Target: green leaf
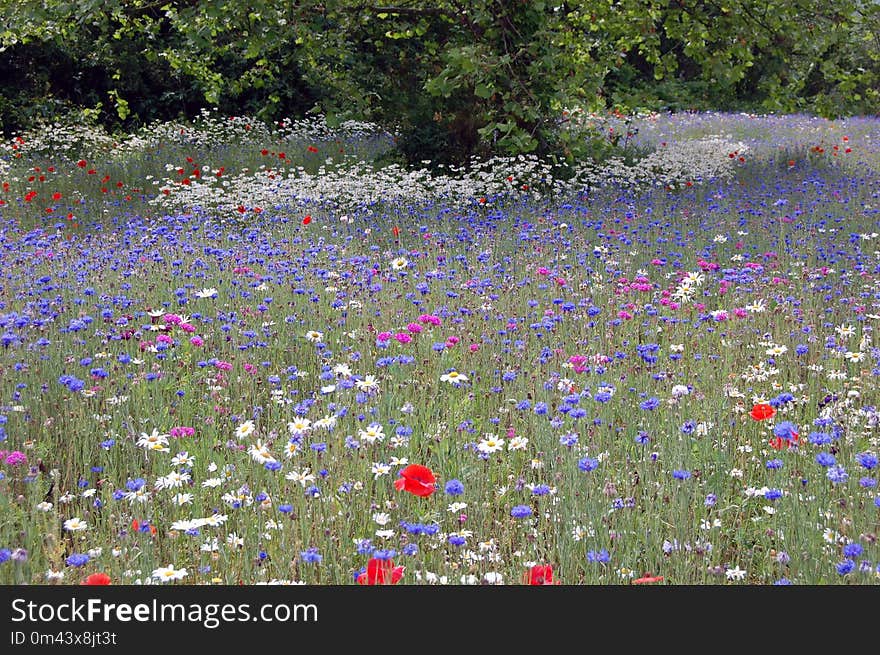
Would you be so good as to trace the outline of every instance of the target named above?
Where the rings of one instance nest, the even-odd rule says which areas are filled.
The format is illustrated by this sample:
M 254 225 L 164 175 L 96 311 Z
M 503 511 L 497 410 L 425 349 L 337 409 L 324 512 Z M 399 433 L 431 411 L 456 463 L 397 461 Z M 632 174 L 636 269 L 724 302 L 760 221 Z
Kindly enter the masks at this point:
M 476 85 L 474 90 L 474 94 L 478 97 L 485 99 L 490 98 L 493 94 L 493 89 L 484 83 L 480 83 Z

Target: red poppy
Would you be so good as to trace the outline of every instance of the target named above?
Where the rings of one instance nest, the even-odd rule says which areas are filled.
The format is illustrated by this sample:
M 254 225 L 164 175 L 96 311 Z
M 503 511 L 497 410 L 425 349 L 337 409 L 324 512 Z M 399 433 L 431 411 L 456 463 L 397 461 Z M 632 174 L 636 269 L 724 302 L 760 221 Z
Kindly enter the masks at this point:
M 81 584 L 89 586 L 106 585 L 111 585 L 111 580 L 110 576 L 105 573 L 95 573 L 88 576 Z
M 759 403 L 754 405 L 750 413 L 750 415 L 754 420 L 759 421 L 765 420 L 773 417 L 776 413 L 775 408 L 768 404 L 764 403 Z
M 360 574 L 357 579 L 358 584 L 365 585 L 373 585 L 396 584 L 402 579 L 405 567 L 401 566 L 395 567 L 392 560 L 384 560 L 376 558 L 371 558 L 368 563 L 366 571 Z
M 396 225 L 392 228 L 392 232 L 395 237 L 398 237 L 399 235 L 399 229 Z
M 436 480 L 434 473 L 428 468 L 424 466 L 415 464 L 410 464 L 401 471 L 400 476 L 394 483 L 395 488 L 399 491 L 407 491 L 417 496 L 426 497 L 431 495 L 435 490 L 434 484 Z
M 535 586 L 542 585 L 560 585 L 561 581 L 554 581 L 553 576 L 553 570 L 552 565 L 533 565 L 525 574 L 524 579 L 526 584 Z
M 636 579 L 632 580 L 630 584 L 651 584 L 664 581 L 664 576 L 654 576 L 650 573 L 646 573 L 643 577 Z
M 312 219 L 310 215 L 306 215 L 302 220 L 302 224 L 304 225 L 308 225 L 311 221 Z

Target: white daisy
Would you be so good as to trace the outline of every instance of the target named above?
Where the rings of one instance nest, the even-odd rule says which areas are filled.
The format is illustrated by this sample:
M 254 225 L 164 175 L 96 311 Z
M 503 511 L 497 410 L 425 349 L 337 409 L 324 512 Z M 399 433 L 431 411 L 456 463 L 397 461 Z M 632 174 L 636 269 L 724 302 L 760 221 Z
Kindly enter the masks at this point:
M 486 434 L 484 438 L 477 445 L 478 450 L 482 453 L 489 454 L 501 451 L 504 446 L 505 440 L 493 434 Z
M 68 531 L 78 531 L 87 529 L 88 527 L 87 523 L 78 517 L 73 517 L 73 518 L 66 520 L 63 525 L 63 528 Z
M 246 420 L 236 428 L 235 433 L 236 437 L 240 440 L 245 438 L 249 436 L 255 432 L 256 428 L 254 421 L 250 420 Z
M 187 568 L 176 569 L 173 565 L 169 565 L 169 566 L 157 568 L 152 573 L 152 577 L 163 583 L 184 579 L 188 575 Z
M 456 384 L 461 382 L 465 382 L 469 379 L 466 376 L 453 370 L 449 372 L 444 374 L 440 376 L 440 381 L 447 382 L 451 384 Z

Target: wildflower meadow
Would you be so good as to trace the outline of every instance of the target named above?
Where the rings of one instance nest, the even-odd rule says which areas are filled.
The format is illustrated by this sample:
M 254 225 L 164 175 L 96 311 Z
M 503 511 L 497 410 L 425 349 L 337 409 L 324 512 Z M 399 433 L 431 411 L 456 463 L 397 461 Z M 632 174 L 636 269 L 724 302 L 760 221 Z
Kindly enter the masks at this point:
M 527 154 L 413 169 L 395 163 L 396 136 L 363 121 L 329 126 L 320 118 L 272 122 L 205 111 L 195 121 L 153 123 L 122 137 L 82 123 L 50 123 L 5 141 L 0 152 L 0 576 L 2 584 L 617 585 L 876 585 L 880 580 L 878 457 L 880 453 L 880 343 L 873 337 L 880 318 L 880 126 L 877 119 L 719 113 L 566 114 L 566 129 L 619 133 L 607 157 L 563 169 Z

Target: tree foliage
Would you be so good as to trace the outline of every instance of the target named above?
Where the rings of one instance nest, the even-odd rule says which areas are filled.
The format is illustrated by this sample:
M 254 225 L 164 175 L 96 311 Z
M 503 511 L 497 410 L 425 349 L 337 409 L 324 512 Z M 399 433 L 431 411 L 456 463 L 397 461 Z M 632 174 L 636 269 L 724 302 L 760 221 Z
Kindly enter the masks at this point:
M 67 106 L 93 110 L 106 122 L 126 125 L 190 115 L 206 104 L 231 113 L 249 113 L 268 120 L 318 111 L 333 118 L 362 117 L 392 128 L 400 135 L 400 150 L 410 161 L 461 162 L 473 155 L 532 152 L 564 159 L 578 158 L 586 144 L 562 126 L 563 111 L 576 107 L 593 112 L 607 108 L 746 109 L 754 111 L 811 112 L 826 116 L 877 112 L 880 99 L 880 4 L 874 0 L 629 0 L 581 0 L 577 1 L 505 0 L 368 2 L 364 0 L 213 0 L 69 0 L 63 1 L 1 0 L 0 67 L 8 92 L 0 103 L 4 132 L 20 129 Z

